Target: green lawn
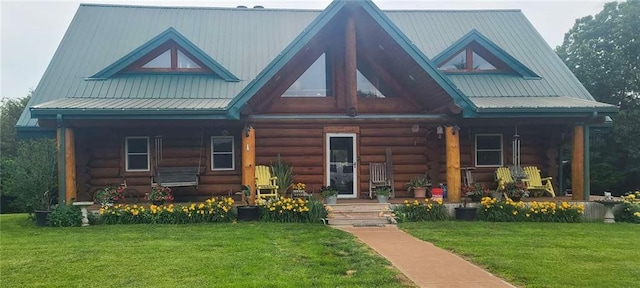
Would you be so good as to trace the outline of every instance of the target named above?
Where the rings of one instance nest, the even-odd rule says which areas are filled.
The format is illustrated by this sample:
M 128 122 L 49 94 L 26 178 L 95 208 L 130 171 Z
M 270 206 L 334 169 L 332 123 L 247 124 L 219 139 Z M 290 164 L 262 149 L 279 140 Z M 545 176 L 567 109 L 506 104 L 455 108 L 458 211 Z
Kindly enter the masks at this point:
M 321 225 L 260 223 L 179 225 L 105 225 L 80 228 L 37 228 L 23 215 L 0 215 L 0 286 L 5 287 L 246 287 L 403 287 L 407 283 L 399 272 L 390 266 L 389 262 L 376 255 L 364 245 L 358 243 L 350 234 Z
M 486 268 L 493 273 L 519 286 L 532 287 L 638 287 L 640 283 L 640 225 L 624 223 L 609 224 L 597 223 L 521 223 L 461 222 L 446 221 L 436 222 L 403 223 L 399 225 L 402 229 L 419 238 L 433 243 L 438 246 L 456 253 Z

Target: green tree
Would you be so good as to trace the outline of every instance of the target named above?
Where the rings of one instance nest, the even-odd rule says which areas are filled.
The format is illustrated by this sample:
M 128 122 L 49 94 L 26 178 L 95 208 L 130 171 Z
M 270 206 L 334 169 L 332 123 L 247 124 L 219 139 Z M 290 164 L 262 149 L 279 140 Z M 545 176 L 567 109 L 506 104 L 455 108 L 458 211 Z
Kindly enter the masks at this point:
M 15 157 L 17 150 L 17 142 L 15 126 L 21 114 L 22 113 L 31 97 L 31 92 L 28 96 L 21 98 L 8 98 L 2 99 L 0 109 L 0 154 L 3 157 Z
M 613 2 L 605 4 L 603 10 L 594 16 L 587 16 L 577 20 L 573 27 L 565 35 L 563 44 L 555 49 L 559 56 L 598 101 L 620 105 L 620 113 L 612 117 L 614 122 L 612 131 L 592 138 L 592 191 L 599 194 L 604 189 L 623 191 L 638 188 L 640 175 L 640 113 L 640 0 L 629 0 L 624 2 Z M 613 183 L 612 179 L 620 179 Z

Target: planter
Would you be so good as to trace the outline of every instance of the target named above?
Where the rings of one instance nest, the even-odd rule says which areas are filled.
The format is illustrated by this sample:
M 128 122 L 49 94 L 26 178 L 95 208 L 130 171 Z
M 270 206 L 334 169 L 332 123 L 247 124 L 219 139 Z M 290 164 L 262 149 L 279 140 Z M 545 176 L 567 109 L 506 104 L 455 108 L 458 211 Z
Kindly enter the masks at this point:
M 331 204 L 336 204 L 337 202 L 337 195 L 333 196 L 326 196 L 325 198 L 326 204 L 333 205 Z
M 519 202 L 521 199 L 521 197 L 511 197 L 509 198 L 515 202 Z
M 455 210 L 455 219 L 458 220 L 469 221 L 473 221 L 477 219 L 477 208 L 473 207 L 456 207 Z
M 473 202 L 480 202 L 482 198 L 482 195 L 479 195 L 475 194 L 473 195 L 469 195 L 468 198 Z
M 153 203 L 151 204 L 158 206 L 162 205 L 166 202 L 163 200 L 155 200 L 151 202 Z
M 238 212 L 237 217 L 238 221 L 258 221 L 259 219 L 259 207 L 257 206 L 238 206 L 237 209 Z
M 414 198 L 422 198 L 420 199 L 426 198 L 426 192 L 427 188 L 425 187 L 415 187 L 413 188 Z
M 492 192 L 491 191 L 490 197 L 493 198 L 498 199 L 498 200 L 502 199 L 502 193 L 498 192 L 494 192 L 496 191 Z
M 377 199 L 378 203 L 388 203 L 388 200 L 389 196 L 387 195 L 377 195 Z
M 48 218 L 50 211 L 35 211 L 35 222 L 37 226 L 47 226 L 48 224 Z

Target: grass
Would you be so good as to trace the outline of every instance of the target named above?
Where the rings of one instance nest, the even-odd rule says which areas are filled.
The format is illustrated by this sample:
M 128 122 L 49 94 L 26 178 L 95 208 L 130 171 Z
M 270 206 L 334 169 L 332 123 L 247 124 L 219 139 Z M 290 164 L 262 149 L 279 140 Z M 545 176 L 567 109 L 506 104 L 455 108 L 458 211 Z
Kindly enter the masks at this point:
M 401 287 L 409 285 L 398 271 L 392 268 L 387 260 L 378 256 L 347 233 L 321 225 L 262 223 L 169 225 L 104 225 L 79 228 L 37 228 L 24 214 L 14 215 L 0 215 L 0 282 L 2 287 L 256 287 Z
M 599 223 L 521 223 L 463 222 L 443 221 L 445 222 L 416 222 L 399 224 L 400 228 L 423 240 L 431 242 L 437 246 L 454 252 L 485 268 L 491 272 L 516 285 L 526 287 L 636 287 L 640 281 L 640 225 L 624 223 L 609 224 Z

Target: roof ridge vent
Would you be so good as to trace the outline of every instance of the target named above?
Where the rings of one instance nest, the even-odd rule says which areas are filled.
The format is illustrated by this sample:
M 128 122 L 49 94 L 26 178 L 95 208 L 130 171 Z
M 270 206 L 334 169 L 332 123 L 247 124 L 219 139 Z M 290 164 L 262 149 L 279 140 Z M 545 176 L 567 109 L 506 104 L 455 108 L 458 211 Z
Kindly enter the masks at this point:
M 244 9 L 249 8 L 247 6 L 243 5 L 239 5 L 235 8 L 240 8 Z
M 264 9 L 264 6 L 260 5 L 257 5 L 252 8 L 256 9 Z

